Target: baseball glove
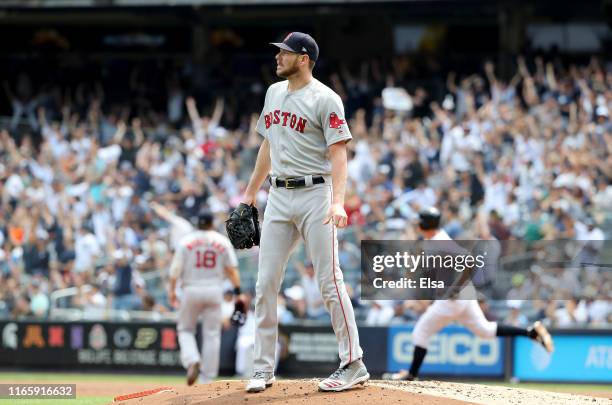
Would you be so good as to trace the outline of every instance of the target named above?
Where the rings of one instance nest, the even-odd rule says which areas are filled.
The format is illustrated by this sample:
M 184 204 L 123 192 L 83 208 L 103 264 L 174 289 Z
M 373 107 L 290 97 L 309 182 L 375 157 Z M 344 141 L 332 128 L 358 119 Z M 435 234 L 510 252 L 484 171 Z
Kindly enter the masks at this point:
M 240 203 L 238 207 L 231 213 L 226 223 L 226 228 L 228 236 L 235 249 L 248 249 L 260 243 L 260 228 L 258 211 L 256 207 L 252 205 L 248 205 L 244 203 Z
M 232 324 L 237 326 L 240 327 L 244 325 L 246 321 L 246 308 L 244 302 L 240 300 L 236 300 L 235 302 L 235 306 L 234 311 L 230 319 Z

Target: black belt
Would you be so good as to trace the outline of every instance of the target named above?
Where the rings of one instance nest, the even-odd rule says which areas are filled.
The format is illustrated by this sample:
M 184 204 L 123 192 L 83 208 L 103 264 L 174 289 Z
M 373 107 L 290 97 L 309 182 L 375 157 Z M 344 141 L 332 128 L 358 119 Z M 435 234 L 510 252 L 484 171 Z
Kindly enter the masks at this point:
M 306 185 L 306 181 L 305 177 L 299 177 L 295 178 L 283 179 L 276 178 L 274 185 L 272 178 L 269 179 L 271 185 L 275 186 L 289 189 L 305 187 Z M 312 179 L 313 184 L 322 184 L 326 182 L 323 176 L 313 176 Z

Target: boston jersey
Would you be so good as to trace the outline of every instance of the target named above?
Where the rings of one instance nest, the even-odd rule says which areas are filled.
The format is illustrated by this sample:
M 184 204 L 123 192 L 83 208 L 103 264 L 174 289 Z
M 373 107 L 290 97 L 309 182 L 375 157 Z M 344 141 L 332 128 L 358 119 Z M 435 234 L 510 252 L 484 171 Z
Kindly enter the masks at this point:
M 331 174 L 331 163 L 328 157 L 328 147 L 335 143 L 352 139 L 344 114 L 344 109 L 340 97 L 330 88 L 314 78 L 305 87 L 294 91 L 288 92 L 288 81 L 279 82 L 270 86 L 266 94 L 264 107 L 257 124 L 257 131 L 268 140 L 270 146 L 271 168 L 271 175 L 282 178 Z
M 174 257 L 170 269 L 170 276 L 180 279 L 185 286 L 199 285 L 204 286 L 209 286 L 217 284 L 220 286 L 224 278 L 224 269 L 229 266 L 233 267 L 237 267 L 238 263 L 236 255 L 231 243 L 226 237 L 215 231 L 196 231 L 187 235 L 181 239 L 176 249 Z

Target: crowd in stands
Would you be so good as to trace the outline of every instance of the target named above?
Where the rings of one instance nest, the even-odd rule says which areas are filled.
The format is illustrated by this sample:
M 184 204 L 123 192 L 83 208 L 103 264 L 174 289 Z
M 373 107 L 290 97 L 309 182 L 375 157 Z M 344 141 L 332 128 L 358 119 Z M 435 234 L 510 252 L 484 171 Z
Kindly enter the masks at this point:
M 496 67 L 488 61 L 481 71 L 465 77 L 449 72 L 444 98 L 433 97 L 426 87 L 409 88 L 414 108 L 404 113 L 385 109 L 380 93 L 385 87 L 407 86 L 411 65 L 401 58 L 386 71 L 378 63 L 364 63 L 356 76 L 344 68 L 322 79 L 342 97 L 354 140 L 349 143 L 348 183 L 346 201 L 349 229 L 340 233 L 340 261 L 361 322 L 372 326 L 415 320 L 424 309 L 423 302 L 360 301 L 359 296 L 359 241 L 366 239 L 416 239 L 414 220 L 420 207 L 435 205 L 442 211 L 445 229 L 452 238 L 538 241 L 570 239 L 592 241 L 595 254 L 603 254 L 599 241 L 611 239 L 612 221 L 612 68 L 595 59 L 583 67 L 518 57 L 515 76 L 506 81 L 496 75 Z M 27 74 L 3 84 L 12 108 L 12 118 L 6 120 L 0 134 L 0 315 L 16 318 L 49 316 L 51 292 L 74 286 L 68 305 L 94 317 L 109 309 L 170 312 L 164 297 L 147 287 L 146 274 L 167 270 L 177 238 L 190 228 L 189 220 L 205 205 L 218 216 L 219 230 L 230 209 L 238 204 L 253 167 L 261 138 L 254 129 L 259 114 L 250 112 L 238 117 L 233 103 L 231 120 L 226 119 L 230 93 L 219 97 L 205 114 L 178 83 L 168 87 L 166 110 L 119 103 L 99 85 L 83 84 L 67 91 L 50 86 L 36 92 Z M 485 312 L 492 318 L 502 315 L 511 324 L 522 325 L 536 318 L 546 318 L 549 325 L 566 327 L 612 323 L 612 272 L 599 268 L 581 270 L 578 280 L 590 293 L 577 298 L 574 291 L 554 285 L 551 293 L 528 302 L 509 301 Z M 318 293 L 311 264 L 304 260 L 294 260 L 279 297 L 279 314 L 282 322 L 327 319 Z M 513 277 L 513 288 L 519 289 L 532 281 Z M 259 191 L 258 207 L 265 208 L 266 189 Z

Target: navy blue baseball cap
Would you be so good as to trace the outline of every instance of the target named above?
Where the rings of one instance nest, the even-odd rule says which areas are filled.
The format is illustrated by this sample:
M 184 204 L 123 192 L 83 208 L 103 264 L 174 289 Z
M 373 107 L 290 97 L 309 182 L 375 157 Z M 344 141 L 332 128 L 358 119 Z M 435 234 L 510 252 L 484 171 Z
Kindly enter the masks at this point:
M 214 216 L 212 212 L 208 209 L 207 208 L 203 208 L 198 214 L 197 216 L 198 226 L 208 226 L 212 225 L 214 220 Z
M 311 61 L 317 61 L 319 54 L 319 48 L 315 40 L 308 34 L 297 32 L 292 32 L 286 36 L 283 42 L 275 43 L 270 43 L 270 44 L 291 52 L 308 55 Z

